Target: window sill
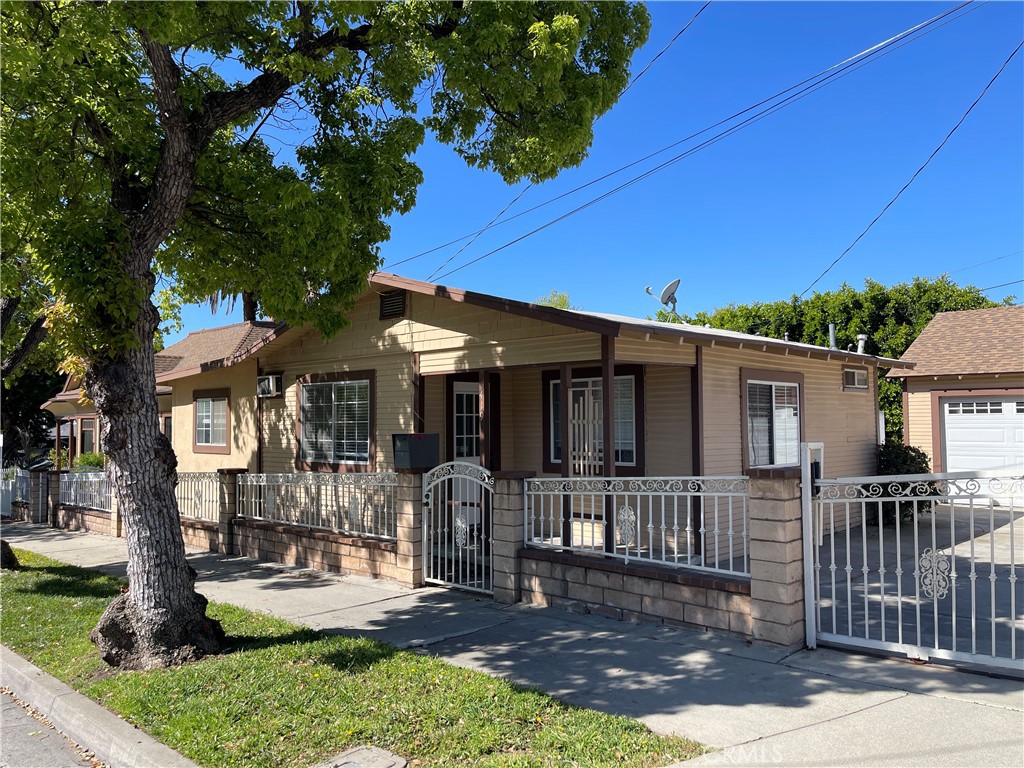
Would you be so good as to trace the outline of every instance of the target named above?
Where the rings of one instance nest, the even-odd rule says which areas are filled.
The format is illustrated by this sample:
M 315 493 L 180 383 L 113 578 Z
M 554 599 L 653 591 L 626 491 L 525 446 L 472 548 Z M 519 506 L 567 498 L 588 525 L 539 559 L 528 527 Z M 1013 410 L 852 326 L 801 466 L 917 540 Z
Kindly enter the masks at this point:
M 229 445 L 196 444 L 193 444 L 193 453 L 200 454 L 209 454 L 230 455 L 231 450 Z

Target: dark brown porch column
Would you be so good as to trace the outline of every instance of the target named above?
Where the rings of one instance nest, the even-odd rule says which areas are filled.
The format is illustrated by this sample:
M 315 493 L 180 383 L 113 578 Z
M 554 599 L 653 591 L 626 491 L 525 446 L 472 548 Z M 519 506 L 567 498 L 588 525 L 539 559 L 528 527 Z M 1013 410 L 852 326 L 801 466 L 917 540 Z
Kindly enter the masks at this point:
M 615 340 L 611 335 L 602 335 L 602 407 L 603 473 L 605 477 L 614 477 L 615 470 L 614 368 Z M 604 502 L 604 545 L 606 554 L 614 552 L 615 542 L 615 531 L 613 523 L 614 511 L 614 504 L 611 496 L 606 496 Z
M 571 461 L 569 440 L 571 412 L 570 391 L 572 374 L 571 365 L 563 364 L 560 368 L 559 390 L 560 394 L 560 421 L 559 426 L 561 445 L 561 472 L 563 477 L 569 477 L 571 473 Z M 572 540 L 571 499 L 563 494 L 562 525 L 562 544 L 571 548 Z

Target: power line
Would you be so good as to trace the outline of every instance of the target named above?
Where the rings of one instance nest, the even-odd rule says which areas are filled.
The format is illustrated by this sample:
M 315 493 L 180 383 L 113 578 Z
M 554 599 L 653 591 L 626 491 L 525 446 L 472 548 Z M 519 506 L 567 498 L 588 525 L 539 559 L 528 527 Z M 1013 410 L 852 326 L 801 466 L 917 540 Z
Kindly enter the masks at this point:
M 845 257 L 910 186 L 929 164 L 959 128 L 988 91 L 991 86 L 1002 73 L 1016 54 L 1024 47 L 1024 40 L 1022 40 L 991 79 L 971 105 L 938 146 L 906 183 L 844 251 L 799 295 L 801 298 Z
M 542 203 L 507 219 L 500 220 L 501 216 L 509 210 L 534 184 L 530 183 L 485 226 L 480 230 L 386 266 L 390 269 L 468 239 L 470 241 L 427 277 L 428 281 L 463 252 L 482 234 L 497 224 L 506 222 L 527 214 L 554 201 L 571 194 L 645 160 L 654 155 L 649 155 L 577 188 Z M 638 80 L 647 72 L 660 57 L 670 49 L 675 42 L 679 39 L 710 4 L 713 0 L 708 0 L 676 34 L 668 44 L 652 58 L 644 68 L 630 80 L 620 94 L 620 97 Z M 666 151 L 666 147 L 654 154 Z
M 693 23 L 710 4 L 712 0 L 708 0 L 685 25 L 681 28 L 667 45 L 653 57 L 649 63 L 634 77 L 629 82 L 620 95 L 620 97 L 647 72 L 660 57 L 669 50 L 672 46 Z
M 951 275 L 960 272 L 980 266 L 996 262 L 1024 253 L 1024 250 L 1018 250 L 1018 251 L 999 257 L 978 263 L 954 270 L 947 273 Z
M 869 49 L 876 58 L 859 60 L 860 53 L 798 84 L 737 114 L 743 114 L 805 84 L 801 90 L 724 130 L 695 146 L 638 175 L 616 187 L 500 246 L 462 265 L 440 275 L 437 279 L 442 279 L 503 250 L 578 213 L 708 147 L 744 128 L 803 98 L 830 83 L 912 41 L 906 38 L 891 50 L 885 50 L 884 46 L 895 45 L 894 41 L 906 36 L 899 35 Z M 912 29 L 919 30 L 926 24 L 936 21 L 938 17 Z M 813 83 L 824 73 L 831 73 Z M 969 2 L 957 7 L 963 9 Z M 728 122 L 728 118 L 715 125 Z M 706 129 L 693 135 L 704 133 Z M 939 16 L 948 15 L 951 11 Z M 659 150 L 656 155 L 665 150 Z
M 491 227 L 512 221 L 574 194 L 645 162 L 778 99 L 789 92 L 804 89 L 708 140 L 695 149 L 674 157 L 666 164 L 654 168 L 656 172 L 687 156 L 697 149 L 705 148 L 783 107 L 793 103 L 868 63 L 897 50 L 907 44 L 971 12 L 985 3 L 981 3 L 959 15 L 940 24 L 937 23 L 972 5 L 973 0 L 969 0 L 959 5 L 866 49 L 736 113 L 629 163 L 507 218 L 494 220 L 486 227 L 388 265 L 390 269 L 438 251 L 467 239 L 476 237 Z M 611 192 L 616 192 L 646 177 L 653 172 L 649 171 Z M 607 197 L 607 193 L 569 213 L 578 212 Z M 532 234 L 547 227 L 550 223 L 528 233 Z M 525 238 L 520 237 L 498 250 Z M 922 33 L 916 38 L 910 37 L 918 32 Z M 564 215 L 554 221 L 563 220 Z
M 1001 284 L 979 289 L 980 292 L 984 292 L 995 289 L 1017 284 L 1020 283 L 1024 283 L 1024 278 L 1016 280 Z

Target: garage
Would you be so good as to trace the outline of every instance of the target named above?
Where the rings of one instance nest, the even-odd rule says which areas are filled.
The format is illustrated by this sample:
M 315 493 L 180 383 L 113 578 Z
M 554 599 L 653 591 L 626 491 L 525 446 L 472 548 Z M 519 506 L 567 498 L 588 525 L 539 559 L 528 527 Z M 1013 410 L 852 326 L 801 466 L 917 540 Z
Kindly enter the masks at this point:
M 1016 475 L 1024 470 L 1024 397 L 959 397 L 941 399 L 943 423 L 943 469 L 948 472 L 984 470 L 1009 470 Z

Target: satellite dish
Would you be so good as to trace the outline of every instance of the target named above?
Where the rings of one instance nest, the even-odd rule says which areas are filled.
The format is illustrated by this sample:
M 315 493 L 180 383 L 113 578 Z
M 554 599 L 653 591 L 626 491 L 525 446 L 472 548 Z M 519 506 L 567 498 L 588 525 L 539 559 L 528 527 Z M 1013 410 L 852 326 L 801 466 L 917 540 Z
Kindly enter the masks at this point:
M 667 306 L 671 305 L 672 311 L 675 312 L 676 302 L 676 291 L 678 288 L 680 283 L 680 279 L 675 279 L 667 285 L 665 287 L 662 291 L 659 298 L 662 303 Z

